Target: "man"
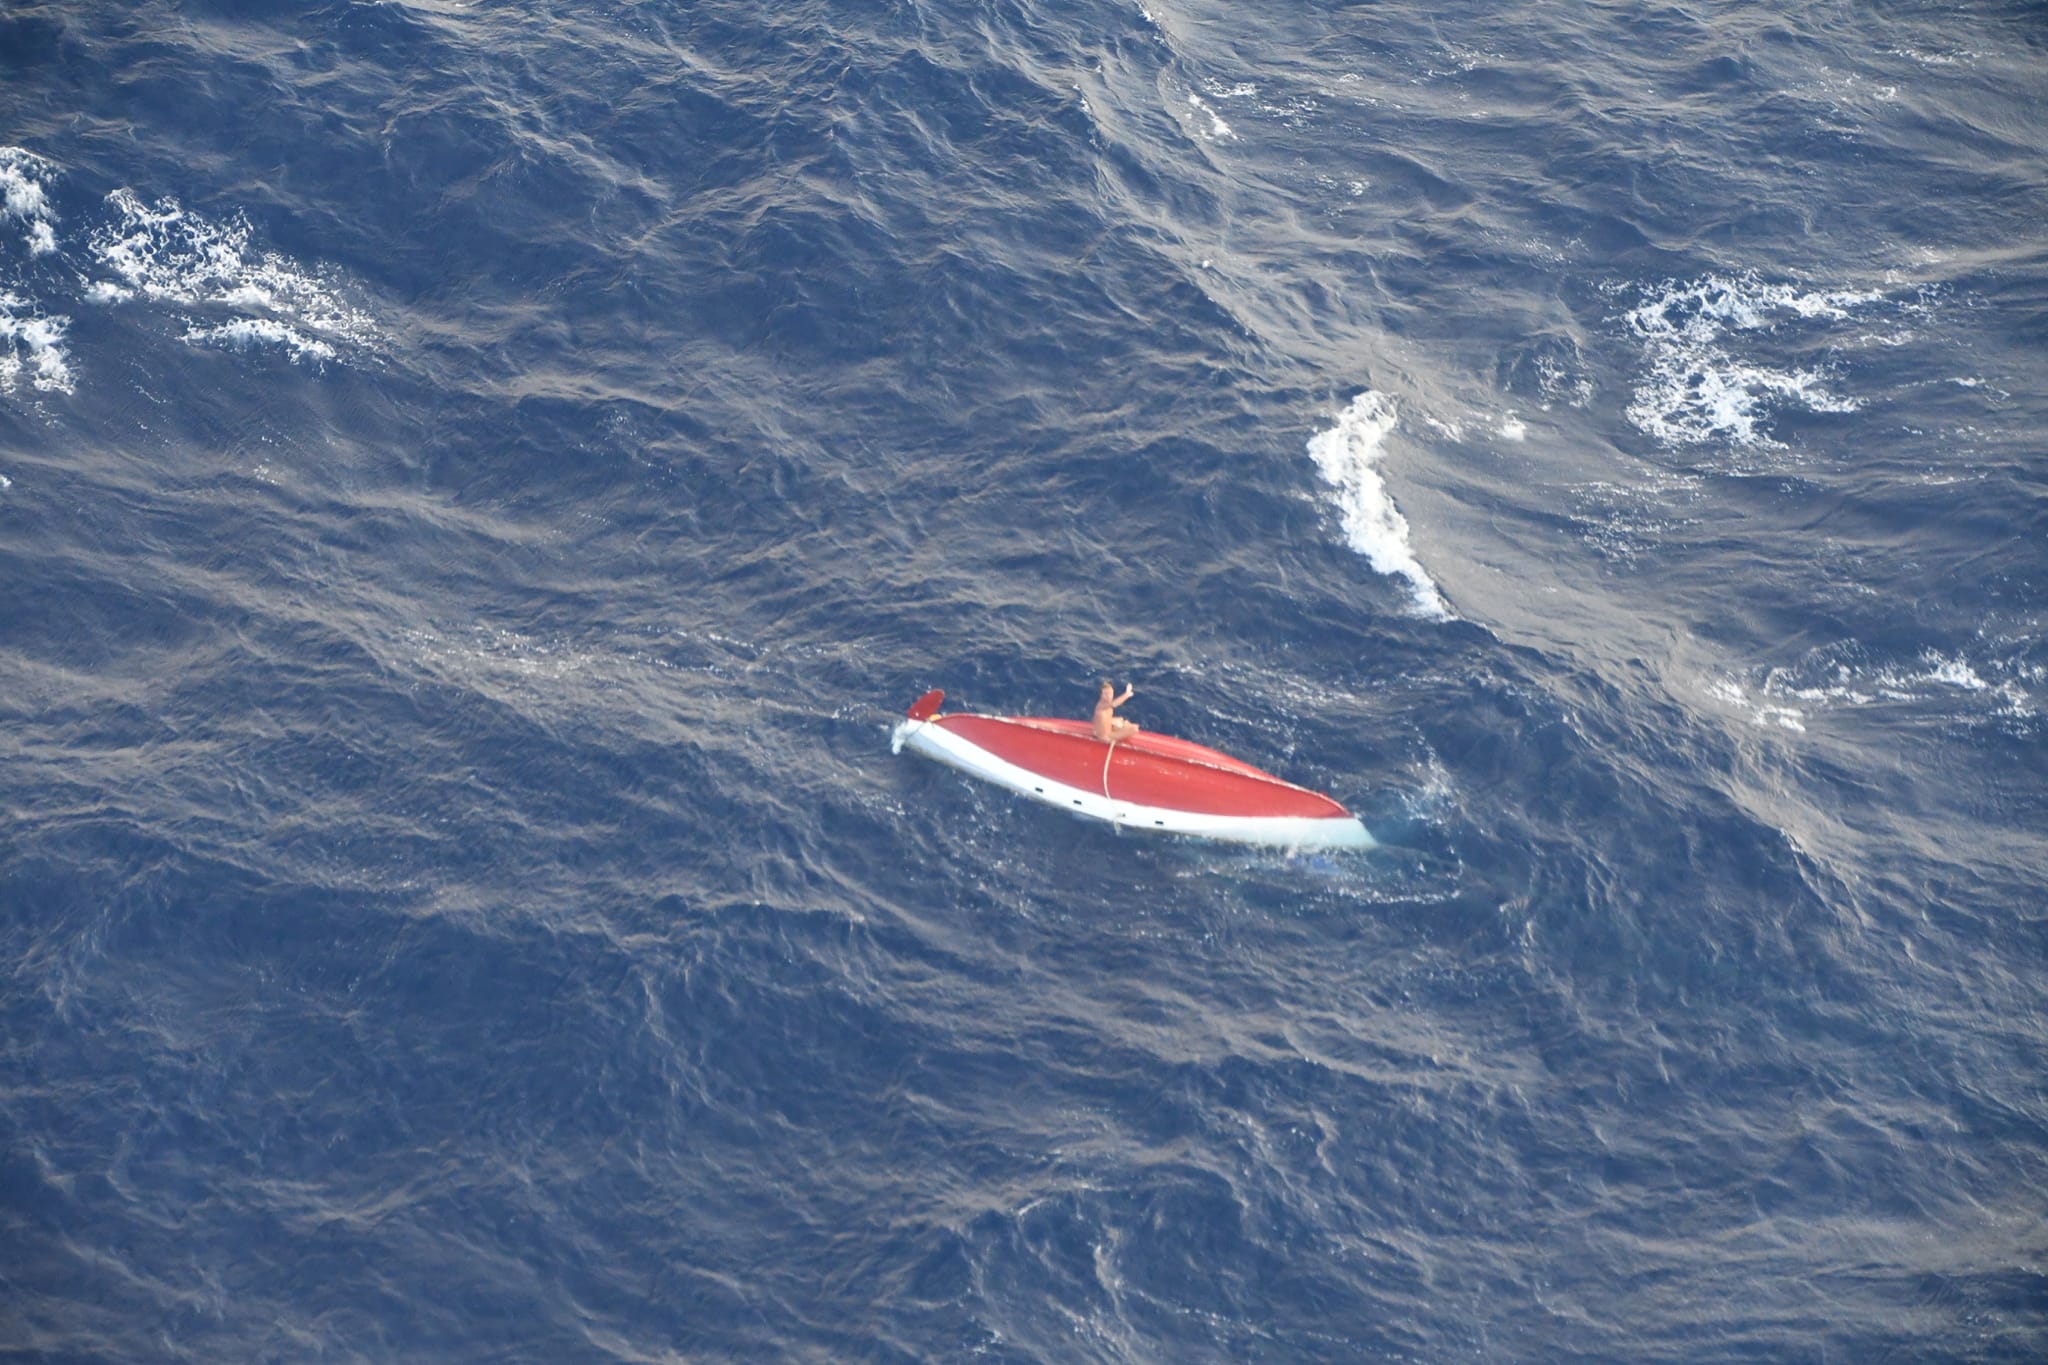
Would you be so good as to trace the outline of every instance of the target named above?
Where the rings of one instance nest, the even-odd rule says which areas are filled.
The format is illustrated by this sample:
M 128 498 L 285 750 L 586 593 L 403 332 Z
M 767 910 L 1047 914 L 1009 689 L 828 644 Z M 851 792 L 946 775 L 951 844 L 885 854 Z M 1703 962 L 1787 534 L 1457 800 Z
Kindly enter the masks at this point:
M 1114 743 L 1139 733 L 1140 727 L 1132 722 L 1116 717 L 1114 709 L 1129 700 L 1134 689 L 1127 683 L 1121 695 L 1116 695 L 1111 680 L 1105 679 L 1102 683 L 1093 715 L 1093 733 L 1098 740 Z

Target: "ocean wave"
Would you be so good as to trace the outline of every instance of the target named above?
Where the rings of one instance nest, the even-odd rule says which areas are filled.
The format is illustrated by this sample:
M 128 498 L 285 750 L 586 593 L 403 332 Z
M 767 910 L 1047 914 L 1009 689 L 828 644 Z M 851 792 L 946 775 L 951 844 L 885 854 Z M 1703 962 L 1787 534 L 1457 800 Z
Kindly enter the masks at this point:
M 46 159 L 19 147 L 0 147 L 0 215 L 19 220 L 28 226 L 25 244 L 31 255 L 49 255 L 57 249 L 54 227 L 56 216 L 49 204 L 44 185 L 56 176 L 58 168 Z
M 106 200 L 116 219 L 93 230 L 86 245 L 94 261 L 113 276 L 92 282 L 87 296 L 94 302 L 121 303 L 137 297 L 188 307 L 231 310 L 245 315 L 239 337 L 275 341 L 286 333 L 317 332 L 324 340 L 299 347 L 301 353 L 329 359 L 335 352 L 334 343 L 367 348 L 379 338 L 373 317 L 347 301 L 333 282 L 280 254 L 251 246 L 252 227 L 239 213 L 219 222 L 186 210 L 168 195 L 148 205 L 129 188 L 114 190 Z M 215 341 L 222 329 L 200 327 L 186 333 L 188 340 Z
M 186 311 L 181 339 L 190 344 L 243 352 L 270 351 L 315 364 L 373 351 L 383 339 L 372 313 L 349 299 L 347 289 L 328 273 L 252 244 L 253 228 L 240 212 L 218 220 L 185 209 L 168 195 L 148 204 L 130 188 L 120 188 L 105 197 L 106 215 L 84 234 L 85 269 L 73 261 L 62 286 L 68 303 L 110 308 L 145 300 Z M 51 278 L 27 269 L 0 283 L 0 391 L 12 390 L 25 380 L 41 391 L 72 394 L 78 381 L 67 339 L 72 316 L 42 300 Z M 62 172 L 55 162 L 19 147 L 0 147 L 0 217 L 28 224 L 25 246 L 30 257 L 64 257 L 48 187 Z
M 1977 12 L 1982 64 L 1947 69 L 1882 53 L 1946 50 L 1955 16 L 1883 14 L 1547 8 L 1508 26 L 1475 10 L 1135 7 L 413 4 L 225 7 L 159 24 L 86 4 L 8 16 L 13 207 L 0 208 L 0 294 L 11 322 L 0 546 L 14 598 L 0 652 L 0 762 L 15 823 L 0 859 L 9 980 L 0 1081 L 18 1145 L 13 1298 L 48 1354 L 111 1360 L 508 1353 L 550 1358 L 1776 1358 L 2040 1354 L 2023 1191 L 2039 1168 L 2040 896 L 2048 669 L 2040 620 L 2038 149 L 2020 16 Z M 1117 837 L 886 752 L 887 725 L 922 688 L 1032 710 L 1098 669 L 1136 672 L 1157 724 L 1344 799 L 1381 844 L 1346 860 Z M 1821 69 L 1896 85 L 1862 147 L 1811 132 Z
M 65 341 L 71 318 L 40 303 L 29 281 L 32 269 L 13 278 L 0 281 L 0 392 L 12 392 L 24 379 L 39 391 L 70 394 L 76 386 Z M 58 167 L 47 159 L 18 146 L 0 147 L 0 217 L 27 225 L 23 245 L 31 259 L 56 252 L 55 215 L 46 188 L 59 175 Z
M 0 392 L 12 391 L 24 374 L 37 390 L 70 394 L 74 389 L 74 378 L 63 342 L 71 321 L 68 316 L 42 314 L 30 300 L 11 292 L 0 292 L 0 375 Z
M 1202 141 L 1216 142 L 1236 140 L 1238 136 L 1232 127 L 1218 114 L 1214 108 L 1198 94 L 1190 92 L 1187 98 L 1188 105 L 1195 113 L 1187 125 L 1192 135 Z
M 287 352 L 295 360 L 331 361 L 337 354 L 335 348 L 326 342 L 306 335 L 291 325 L 272 318 L 253 318 L 211 326 L 194 325 L 187 330 L 183 339 L 192 343 L 217 345 L 235 350 L 274 348 Z
M 1862 399 L 1836 392 L 1828 368 L 1787 365 L 1761 354 L 1761 340 L 1786 324 L 1843 322 L 1886 297 L 1880 290 L 1809 290 L 1744 274 L 1733 276 L 1709 275 L 1688 281 L 1667 281 L 1644 291 L 1647 297 L 1623 316 L 1625 327 L 1642 346 L 1641 373 L 1625 413 L 1639 430 L 1668 446 L 1720 443 L 1752 447 L 1776 446 L 1767 426 L 1773 411 L 1794 406 L 1818 413 L 1850 413 L 1862 407 Z
M 1753 724 L 1803 734 L 1813 716 L 1835 709 L 1918 712 L 1932 705 L 1960 719 L 2032 720 L 2038 713 L 2038 692 L 2048 679 L 2048 667 L 2019 654 L 1972 656 L 1962 650 L 1925 649 L 1909 660 L 1873 661 L 1864 646 L 1846 643 L 1814 651 L 1799 662 L 1709 679 L 1703 688 L 1708 696 L 1745 714 Z
M 1417 612 L 1437 620 L 1452 616 L 1437 585 L 1412 551 L 1408 522 L 1395 503 L 1376 467 L 1384 454 L 1386 437 L 1397 425 L 1397 410 L 1390 398 L 1369 389 L 1357 395 L 1330 428 L 1310 438 L 1307 448 L 1325 482 L 1334 488 L 1345 537 L 1353 549 L 1365 556 L 1377 572 L 1407 580 Z

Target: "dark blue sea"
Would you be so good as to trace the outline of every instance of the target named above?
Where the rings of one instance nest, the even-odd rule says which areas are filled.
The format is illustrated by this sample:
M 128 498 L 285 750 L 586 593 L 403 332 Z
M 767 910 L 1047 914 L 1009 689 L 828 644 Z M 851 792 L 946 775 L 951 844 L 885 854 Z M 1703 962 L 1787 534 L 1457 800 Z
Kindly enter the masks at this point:
M 134 0 L 12 0 L 0 12 L 0 1357 L 43 1362 L 2042 1361 L 2048 1337 L 2048 9 L 2014 0 L 1617 0 L 1519 5 L 1192 0 Z M 1076 821 L 889 746 L 892 725 L 925 688 L 979 712 L 1086 715 L 1102 677 L 1136 684 L 1126 716 L 1331 793 L 1362 816 L 1376 848 L 1318 854 L 1139 836 Z

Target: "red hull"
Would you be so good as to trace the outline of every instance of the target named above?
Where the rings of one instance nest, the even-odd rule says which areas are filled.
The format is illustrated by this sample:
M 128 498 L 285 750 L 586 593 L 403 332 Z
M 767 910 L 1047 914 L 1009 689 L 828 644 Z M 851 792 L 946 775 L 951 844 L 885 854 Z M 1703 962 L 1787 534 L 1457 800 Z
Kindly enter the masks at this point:
M 1098 793 L 1113 801 L 1198 814 L 1255 818 L 1343 818 L 1348 813 L 1334 800 L 1281 779 L 1203 745 L 1145 731 L 1111 746 L 1093 736 L 1089 722 L 1060 718 L 1010 718 L 963 714 L 941 717 L 932 722 L 1005 761 L 1067 787 Z
M 920 697 L 893 733 L 892 749 L 906 748 L 1068 814 L 1135 830 L 1275 846 L 1362 849 L 1375 846 L 1370 833 L 1337 802 L 1205 746 L 1146 731 L 1112 744 L 1094 737 L 1090 723 L 1062 718 L 937 715 L 945 694 L 936 688 Z

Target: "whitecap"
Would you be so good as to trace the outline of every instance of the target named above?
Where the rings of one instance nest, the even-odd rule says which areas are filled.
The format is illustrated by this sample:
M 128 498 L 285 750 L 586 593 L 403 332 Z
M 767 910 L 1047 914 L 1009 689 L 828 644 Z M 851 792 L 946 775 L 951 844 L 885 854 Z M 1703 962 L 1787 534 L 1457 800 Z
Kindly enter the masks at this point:
M 288 350 L 294 360 L 314 359 L 322 362 L 336 357 L 335 348 L 326 342 L 307 336 L 289 325 L 270 318 L 245 319 L 210 327 L 192 326 L 182 338 L 189 343 L 218 345 L 238 351 L 261 347 L 275 347 Z
M 1981 677 L 1970 663 L 1961 657 L 1945 658 L 1930 651 L 1923 656 L 1923 662 L 1927 664 L 1926 670 L 1918 675 L 1919 680 L 1958 688 L 1968 691 L 1987 691 L 1991 685 Z
M 48 202 L 45 185 L 57 175 L 57 167 L 46 159 L 17 146 L 0 147 L 0 214 L 27 223 L 26 243 L 32 256 L 54 253 L 58 247 L 54 230 L 55 214 Z
M 1649 291 L 1649 297 L 1625 315 L 1626 326 L 1644 346 L 1644 369 L 1625 414 L 1641 430 L 1667 446 L 1724 441 L 1739 446 L 1775 446 L 1764 426 L 1773 409 L 1794 404 L 1813 412 L 1844 413 L 1860 409 L 1861 401 L 1829 389 L 1830 377 L 1817 370 L 1774 367 L 1743 355 L 1739 337 L 1769 331 L 1782 321 L 1846 321 L 1859 309 L 1884 297 L 1879 291 L 1817 291 L 1766 282 L 1747 274 L 1731 278 L 1712 275 L 1684 283 L 1669 281 Z
M 2033 689 L 2048 673 L 2047 669 L 2019 657 L 1988 656 L 1974 661 L 1960 653 L 1946 654 L 1926 649 L 1912 664 L 1873 662 L 1862 645 L 1847 642 L 1817 651 L 1804 660 L 1766 670 L 1753 684 L 1758 697 L 1753 703 L 1739 684 L 1727 679 L 1706 689 L 1716 699 L 1753 710 L 1761 722 L 1776 713 L 1871 708 L 1922 707 L 1955 708 L 1958 716 L 1982 715 L 1986 706 L 2003 717 L 2032 718 L 2037 710 Z
M 1796 733 L 1805 733 L 1805 714 L 1801 709 L 1770 700 L 1753 700 L 1742 686 L 1733 680 L 1725 677 L 1709 680 L 1704 687 L 1706 695 L 1716 701 L 1745 713 L 1752 724 L 1761 727 L 1774 727 Z
M 118 221 L 93 231 L 87 246 L 94 260 L 113 276 L 91 282 L 86 297 L 97 303 L 123 303 L 135 298 L 251 314 L 243 328 L 234 323 L 210 328 L 195 324 L 187 340 L 224 340 L 243 345 L 300 338 L 296 352 L 326 357 L 336 354 L 335 343 L 369 346 L 378 334 L 370 315 L 348 303 L 328 280 L 279 254 L 252 248 L 250 226 L 240 213 L 220 222 L 186 210 L 168 196 L 148 205 L 125 187 L 107 196 Z
M 1212 141 L 1233 140 L 1237 135 L 1228 123 L 1219 116 L 1198 94 L 1190 93 L 1188 99 L 1191 106 L 1208 120 L 1207 138 Z
M 67 348 L 62 344 L 71 320 L 66 315 L 44 316 L 27 300 L 10 292 L 0 292 L 0 391 L 11 391 L 25 374 L 36 389 L 70 394 L 75 389 Z
M 1358 394 L 1330 428 L 1313 436 L 1306 445 L 1324 480 L 1336 490 L 1336 501 L 1347 543 L 1366 558 L 1377 572 L 1407 579 L 1418 611 L 1427 616 L 1447 620 L 1451 614 L 1437 586 L 1411 550 L 1408 523 L 1390 495 L 1376 466 L 1384 452 L 1386 439 L 1397 423 L 1396 407 L 1385 395 L 1369 390 Z

